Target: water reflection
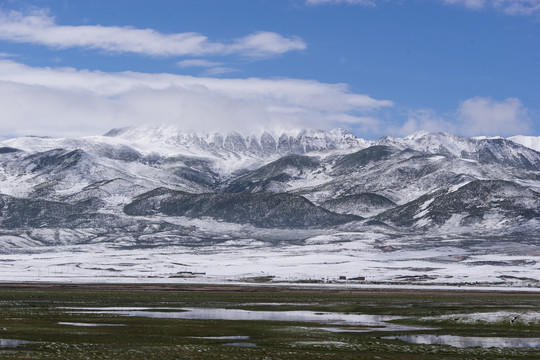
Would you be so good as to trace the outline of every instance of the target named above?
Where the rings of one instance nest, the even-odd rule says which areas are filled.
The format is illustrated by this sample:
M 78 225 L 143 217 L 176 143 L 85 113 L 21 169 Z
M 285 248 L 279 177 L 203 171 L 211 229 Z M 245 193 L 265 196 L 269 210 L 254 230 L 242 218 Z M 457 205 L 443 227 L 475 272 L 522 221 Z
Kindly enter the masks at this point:
M 235 309 L 211 308 L 178 308 L 177 311 L 163 311 L 147 309 L 121 308 L 85 308 L 81 310 L 106 314 L 115 314 L 127 316 L 133 316 L 157 318 L 191 319 L 214 320 L 272 321 L 279 321 L 312 322 L 339 325 L 360 325 L 370 327 L 383 327 L 387 326 L 387 321 L 405 318 L 400 316 L 379 315 L 349 314 L 325 312 L 299 311 L 259 311 Z
M 223 346 L 227 346 L 244 347 L 256 347 L 256 344 L 252 343 L 243 343 L 237 342 L 239 343 L 229 343 L 223 344 Z
M 540 347 L 540 338 L 517 338 L 495 337 L 465 337 L 449 335 L 429 335 L 405 335 L 384 337 L 384 339 L 397 339 L 411 343 L 418 344 L 430 344 L 447 345 L 460 348 L 477 347 L 487 348 L 491 347 L 504 348 L 531 348 Z
M 116 324 L 96 323 L 87 323 L 69 322 L 58 322 L 59 325 L 64 325 L 82 327 L 108 327 L 125 326 L 125 324 Z
M 377 331 L 394 332 L 417 331 L 436 330 L 431 328 L 416 326 L 405 325 L 389 323 L 385 323 L 383 327 L 368 327 L 370 326 L 362 327 L 330 327 L 318 328 L 322 330 L 335 333 L 361 333 Z
M 13 348 L 22 345 L 35 343 L 36 342 L 30 341 L 19 340 L 11 339 L 0 339 L 0 348 Z
M 199 339 L 218 340 L 245 340 L 249 339 L 249 336 L 212 336 L 208 337 L 190 337 L 192 338 Z

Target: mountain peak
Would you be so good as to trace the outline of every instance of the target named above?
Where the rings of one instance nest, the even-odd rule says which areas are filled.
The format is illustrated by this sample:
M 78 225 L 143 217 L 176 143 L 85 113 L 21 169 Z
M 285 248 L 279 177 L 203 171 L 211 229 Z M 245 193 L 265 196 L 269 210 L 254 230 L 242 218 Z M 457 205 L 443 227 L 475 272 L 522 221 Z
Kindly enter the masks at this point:
M 103 136 L 123 139 L 137 144 L 159 144 L 192 150 L 200 150 L 214 152 L 230 151 L 240 153 L 248 153 L 260 155 L 270 155 L 274 153 L 283 154 L 298 154 L 319 151 L 363 147 L 367 146 L 368 142 L 343 129 L 335 129 L 328 131 L 314 129 L 292 130 L 277 130 L 267 129 L 257 133 L 243 134 L 237 131 L 230 131 L 226 133 L 198 133 L 191 131 L 185 131 L 172 126 L 160 126 L 154 127 L 145 126 L 139 127 L 119 128 L 110 130 Z

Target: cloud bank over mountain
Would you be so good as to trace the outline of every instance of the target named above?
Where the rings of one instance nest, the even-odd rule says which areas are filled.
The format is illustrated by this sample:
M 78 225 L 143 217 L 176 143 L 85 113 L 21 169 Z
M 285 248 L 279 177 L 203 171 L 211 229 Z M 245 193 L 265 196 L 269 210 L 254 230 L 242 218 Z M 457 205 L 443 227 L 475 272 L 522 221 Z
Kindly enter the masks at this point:
M 112 127 L 146 124 L 172 124 L 187 129 L 199 130 L 212 129 L 217 131 L 283 127 L 289 128 L 322 127 L 341 122 L 369 127 L 377 126 L 377 122 L 363 114 L 385 107 L 392 107 L 392 101 L 375 99 L 367 95 L 354 93 L 344 84 L 330 84 L 314 81 L 291 79 L 221 79 L 164 74 L 154 74 L 131 72 L 109 73 L 68 68 L 40 68 L 27 66 L 10 60 L 2 60 L 0 64 L 0 103 L 3 113 L 0 129 L 3 134 L 14 136 L 32 133 L 43 135 L 71 136 L 101 133 Z
M 167 73 L 157 74 L 130 72 L 111 73 L 68 68 L 32 67 L 10 60 L 0 60 L 0 105 L 3 110 L 0 129 L 4 137 L 28 135 L 75 136 L 100 134 L 112 127 L 155 124 L 168 124 L 195 131 L 203 130 L 252 132 L 267 129 L 285 129 L 351 127 L 372 137 L 384 134 L 406 135 L 420 130 L 452 132 L 469 136 L 480 135 L 497 135 L 508 136 L 528 133 L 532 124 L 527 109 L 518 98 L 508 98 L 501 101 L 485 97 L 474 97 L 461 102 L 452 114 L 441 115 L 430 109 L 412 110 L 402 124 L 397 120 L 383 121 L 383 112 L 393 108 L 395 102 L 353 92 L 346 84 L 331 84 L 310 80 L 288 79 L 222 79 L 176 75 Z

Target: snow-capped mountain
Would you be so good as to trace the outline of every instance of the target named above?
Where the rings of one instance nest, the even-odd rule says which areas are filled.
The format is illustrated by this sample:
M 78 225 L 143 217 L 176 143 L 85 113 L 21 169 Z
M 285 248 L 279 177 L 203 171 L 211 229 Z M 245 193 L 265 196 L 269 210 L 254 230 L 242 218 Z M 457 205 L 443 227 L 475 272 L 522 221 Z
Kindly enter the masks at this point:
M 170 126 L 160 127 L 137 127 L 114 129 L 105 134 L 105 136 L 126 140 L 143 148 L 145 147 L 154 150 L 157 143 L 177 149 L 215 153 L 221 155 L 225 152 L 246 153 L 268 156 L 276 154 L 296 154 L 322 150 L 347 149 L 368 145 L 370 143 L 342 129 L 335 129 L 330 131 L 312 130 L 284 131 L 264 131 L 259 134 L 242 135 L 237 132 L 230 132 L 225 134 L 215 133 L 200 134 L 193 132 L 186 132 Z
M 532 149 L 540 152 L 540 137 L 519 135 L 517 136 L 509 137 L 508 139 L 512 141 Z
M 275 131 L 264 131 L 259 134 L 242 135 L 238 132 L 201 134 L 183 131 L 169 126 L 159 127 L 135 127 L 114 129 L 101 136 L 94 136 L 75 139 L 61 139 L 42 137 L 23 137 L 4 141 L 4 146 L 23 150 L 28 153 L 42 152 L 56 149 L 71 150 L 81 150 L 101 157 L 115 160 L 134 161 L 143 158 L 148 162 L 176 159 L 196 159 L 209 165 L 216 174 L 226 177 L 238 170 L 250 169 L 288 154 L 303 154 L 312 152 L 345 151 L 364 148 L 370 146 L 371 142 L 362 139 L 342 129 L 335 129 L 327 132 L 319 130 Z
M 183 131 L 170 127 L 112 129 L 106 135 L 72 139 L 26 137 L 7 140 L 0 144 L 0 230 L 11 239 L 10 247 L 36 242 L 45 243 L 117 241 L 124 239 L 130 243 L 158 243 L 170 238 L 217 239 L 224 235 L 214 227 L 186 226 L 186 219 L 205 219 L 261 229 L 286 228 L 302 231 L 369 231 L 373 227 L 395 232 L 434 232 L 449 231 L 463 233 L 487 232 L 536 234 L 540 228 L 540 153 L 533 149 L 534 141 L 521 146 L 522 138 L 466 138 L 444 133 L 417 133 L 404 138 L 384 137 L 374 141 L 366 141 L 340 129 L 329 131 L 308 130 L 284 132 L 270 131 L 245 135 L 236 132 L 203 134 Z M 47 236 L 51 231 L 56 234 L 53 240 Z

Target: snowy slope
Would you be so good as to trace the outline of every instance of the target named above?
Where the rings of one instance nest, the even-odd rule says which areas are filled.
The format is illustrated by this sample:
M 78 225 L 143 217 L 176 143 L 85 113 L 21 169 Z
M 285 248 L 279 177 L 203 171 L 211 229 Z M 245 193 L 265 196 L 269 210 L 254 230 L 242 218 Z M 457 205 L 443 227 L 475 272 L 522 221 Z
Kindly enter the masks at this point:
M 540 193 L 540 153 L 513 141 L 501 138 L 466 138 L 444 133 L 417 133 L 404 138 L 384 137 L 375 141 L 366 141 L 340 129 L 330 131 L 308 130 L 292 132 L 265 131 L 258 134 L 220 133 L 199 134 L 170 127 L 142 127 L 110 130 L 106 135 L 71 139 L 24 137 L 0 142 L 0 195 L 4 196 L 0 213 L 0 221 L 9 226 L 10 240 L 37 227 L 72 236 L 71 241 L 116 241 L 155 244 L 175 239 L 214 241 L 224 235 L 204 227 L 187 227 L 176 224 L 179 219 L 212 219 L 237 225 L 253 224 L 255 228 L 290 227 L 299 230 L 337 231 L 381 227 L 380 231 L 444 231 L 475 232 L 492 226 L 502 233 L 538 231 L 538 200 L 535 194 Z M 36 235 L 26 239 L 21 244 L 45 241 L 45 237 Z M 458 204 L 443 217 L 447 202 Z M 81 230 L 77 237 L 68 231 L 72 227 Z M 464 209 L 483 209 L 473 216 Z M 477 199 L 469 204 L 467 197 Z M 493 183 L 510 185 L 488 186 Z M 68 222 L 56 218 L 70 218 Z
M 540 137 L 519 135 L 517 136 L 509 137 L 508 139 L 516 143 L 520 144 L 536 151 L 540 152 Z
M 155 149 L 156 145 L 170 146 L 177 149 L 188 149 L 194 151 L 201 151 L 222 153 L 227 152 L 262 154 L 267 156 L 276 153 L 305 153 L 318 150 L 345 149 L 368 146 L 369 142 L 358 138 L 342 129 L 335 129 L 327 132 L 320 130 L 306 130 L 290 132 L 266 131 L 259 134 L 242 135 L 237 132 L 230 132 L 226 134 L 216 133 L 199 134 L 192 132 L 186 132 L 170 126 L 160 127 L 143 127 L 114 129 L 105 134 L 106 137 L 113 137 L 117 139 L 124 139 L 141 146 Z

